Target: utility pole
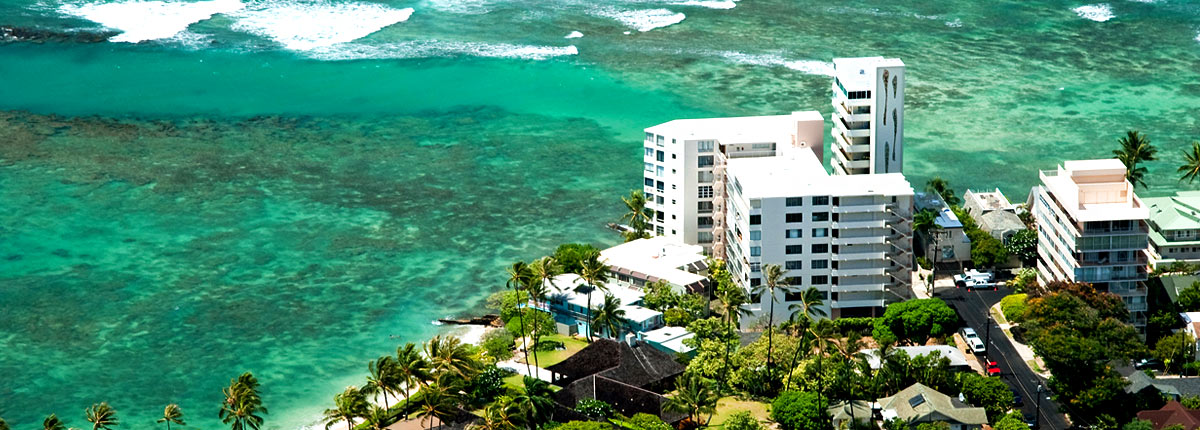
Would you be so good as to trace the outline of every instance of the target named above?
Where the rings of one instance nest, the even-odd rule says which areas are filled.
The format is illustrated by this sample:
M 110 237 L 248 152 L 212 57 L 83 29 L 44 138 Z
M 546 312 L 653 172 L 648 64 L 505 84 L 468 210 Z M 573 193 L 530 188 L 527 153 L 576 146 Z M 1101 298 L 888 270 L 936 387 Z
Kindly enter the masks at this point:
M 989 363 L 985 363 L 985 365 L 990 365 L 990 350 L 991 344 L 990 339 L 991 327 L 990 312 L 985 308 L 985 328 L 984 326 L 985 334 L 985 360 Z
M 1040 429 L 1040 408 L 1043 395 L 1043 386 L 1039 381 L 1036 389 L 1037 401 L 1035 410 L 1034 425 L 1034 430 Z

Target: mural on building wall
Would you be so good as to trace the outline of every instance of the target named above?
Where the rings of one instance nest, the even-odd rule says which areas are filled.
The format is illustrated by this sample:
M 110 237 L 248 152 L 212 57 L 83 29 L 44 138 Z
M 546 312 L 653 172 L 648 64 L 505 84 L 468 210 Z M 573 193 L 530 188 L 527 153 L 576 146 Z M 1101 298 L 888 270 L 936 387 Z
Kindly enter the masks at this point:
M 882 143 L 883 151 L 882 157 L 874 161 L 874 168 L 877 173 L 883 173 L 901 170 L 902 158 L 900 154 L 902 150 L 902 131 L 899 126 L 903 108 L 903 100 L 899 90 L 903 83 L 900 78 L 903 73 L 902 69 L 896 70 L 884 69 L 879 72 L 879 83 L 876 87 L 883 90 L 877 97 L 882 98 L 881 109 L 875 113 L 881 128 L 874 130 L 874 136 L 878 143 Z M 890 121 L 891 133 L 886 133 Z M 897 166 L 895 170 L 891 169 L 893 164 Z

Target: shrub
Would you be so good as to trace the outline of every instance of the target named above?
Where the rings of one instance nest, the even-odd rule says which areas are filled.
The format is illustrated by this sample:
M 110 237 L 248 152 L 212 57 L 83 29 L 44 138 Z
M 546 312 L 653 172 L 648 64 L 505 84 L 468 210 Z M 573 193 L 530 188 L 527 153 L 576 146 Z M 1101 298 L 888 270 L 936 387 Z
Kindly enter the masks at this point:
M 866 333 L 870 331 L 873 325 L 874 318 L 868 317 L 859 317 L 857 318 L 840 318 L 833 320 L 834 327 L 839 332 L 843 334 L 848 334 L 852 332 Z
M 665 311 L 663 315 L 665 324 L 668 326 L 677 327 L 685 327 L 693 321 L 692 314 L 681 308 L 672 308 Z
M 1020 413 L 1016 412 L 1011 412 L 998 420 L 994 426 L 994 430 L 1028 430 L 1029 426 L 1024 422 Z
M 1026 306 L 1025 302 L 1028 294 L 1013 294 L 1003 298 L 1000 302 L 1001 310 L 1005 318 L 1011 322 L 1020 322 L 1023 318 L 1026 310 Z
M 788 391 L 780 395 L 772 402 L 771 417 L 784 430 L 832 430 L 832 424 L 827 412 L 827 406 L 823 398 L 819 399 L 815 393 L 808 392 Z
M 1013 281 L 1009 285 L 1013 287 L 1014 291 L 1021 293 L 1028 292 L 1037 286 L 1037 273 L 1035 269 L 1026 267 L 1019 270 Z
M 510 372 L 499 368 L 494 365 L 489 365 L 480 373 L 469 381 L 467 388 L 471 403 L 478 405 L 490 402 L 505 392 L 504 382 L 503 379 L 508 376 Z
M 930 270 L 932 267 L 930 260 L 923 256 L 921 256 L 916 258 L 916 261 L 920 268 L 926 270 Z
M 673 428 L 657 416 L 645 413 L 638 413 L 626 420 L 618 420 L 614 419 L 613 421 L 622 427 L 632 430 L 673 430 Z
M 740 411 L 734 413 L 727 419 L 723 425 L 724 430 L 762 430 L 762 424 L 747 411 Z
M 546 352 L 559 350 L 565 348 L 565 346 L 563 342 L 555 340 L 542 340 L 538 342 L 535 348 L 535 351 L 541 351 Z
M 603 401 L 592 399 L 582 399 L 577 402 L 574 409 L 577 412 L 586 416 L 591 419 L 605 419 L 612 416 L 614 412 L 613 406 Z
M 494 360 L 499 361 L 507 360 L 513 357 L 513 352 L 515 349 L 515 337 L 508 330 L 490 330 L 482 339 L 481 346 L 487 356 Z
M 613 426 L 607 423 L 590 421 L 569 421 L 571 422 L 564 423 L 556 427 L 557 430 L 611 430 Z
M 968 403 L 985 409 L 989 420 L 993 421 L 1001 417 L 1003 413 L 1009 410 L 1013 403 L 1015 397 L 1007 384 L 998 378 L 985 377 L 973 372 L 958 373 L 958 380 L 961 385 L 961 392 Z

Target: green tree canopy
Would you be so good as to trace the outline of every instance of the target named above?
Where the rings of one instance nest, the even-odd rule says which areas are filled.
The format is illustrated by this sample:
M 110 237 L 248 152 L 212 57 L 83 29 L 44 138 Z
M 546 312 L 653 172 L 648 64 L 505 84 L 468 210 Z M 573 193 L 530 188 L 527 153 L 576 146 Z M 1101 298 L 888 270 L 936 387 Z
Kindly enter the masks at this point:
M 810 392 L 786 391 L 777 397 L 772 403 L 770 417 L 784 430 L 832 430 L 831 418 L 827 412 L 827 404 L 823 399 L 819 399 L 817 394 Z
M 722 425 L 724 430 L 760 430 L 763 428 L 762 424 L 747 411 L 739 411 L 730 415 Z
M 1191 285 L 1180 290 L 1178 294 L 1178 298 L 1176 303 L 1180 311 L 1185 312 L 1193 312 L 1200 311 L 1200 281 L 1194 281 Z
M 1029 426 L 1023 421 L 1022 415 L 1018 412 L 1013 412 L 1005 415 L 998 421 L 995 421 L 994 430 L 1029 430 Z
M 553 256 L 561 266 L 564 273 L 574 273 L 579 274 L 583 269 L 584 263 L 595 256 L 599 256 L 600 250 L 591 244 L 573 243 L 566 243 L 558 246 Z
M 1181 330 L 1180 332 L 1160 338 L 1155 345 L 1153 355 L 1164 362 L 1167 366 L 1166 370 L 1170 372 L 1181 373 L 1184 364 L 1195 361 L 1196 347 L 1196 341 L 1191 335 Z
M 1017 232 L 1010 237 L 1005 245 L 1007 252 L 1011 255 L 1016 257 L 1026 266 L 1032 266 L 1036 262 L 1037 256 L 1037 231 L 1026 229 Z
M 999 417 L 1010 409 L 1014 401 L 1014 396 L 1008 385 L 1000 379 L 984 376 L 971 372 L 958 373 L 958 379 L 961 386 L 961 392 L 968 403 L 985 409 L 990 421 L 994 422 Z
M 1153 430 L 1154 426 L 1152 422 L 1145 420 L 1135 419 L 1126 424 L 1122 428 L 1122 430 Z
M 913 344 L 922 344 L 931 337 L 942 337 L 952 334 L 956 326 L 958 318 L 955 312 L 939 298 L 909 300 L 889 305 L 883 317 L 875 319 L 872 335 L 878 342 L 883 343 L 899 342 Z
M 1002 298 L 1000 302 L 1001 310 L 1005 318 L 1011 322 L 1019 322 L 1023 319 L 1026 312 L 1026 304 L 1027 294 L 1013 294 Z

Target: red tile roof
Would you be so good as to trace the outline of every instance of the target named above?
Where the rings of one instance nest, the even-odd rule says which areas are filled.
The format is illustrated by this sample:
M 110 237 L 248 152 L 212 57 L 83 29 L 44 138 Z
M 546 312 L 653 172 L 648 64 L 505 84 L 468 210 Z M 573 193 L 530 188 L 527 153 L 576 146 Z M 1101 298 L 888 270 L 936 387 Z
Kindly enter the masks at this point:
M 1152 422 L 1154 430 L 1160 430 L 1166 427 L 1178 424 L 1183 426 L 1185 430 L 1195 430 L 1200 428 L 1200 410 L 1191 410 L 1184 407 L 1177 401 L 1171 401 L 1159 410 L 1148 410 L 1137 412 L 1138 419 L 1145 420 Z

